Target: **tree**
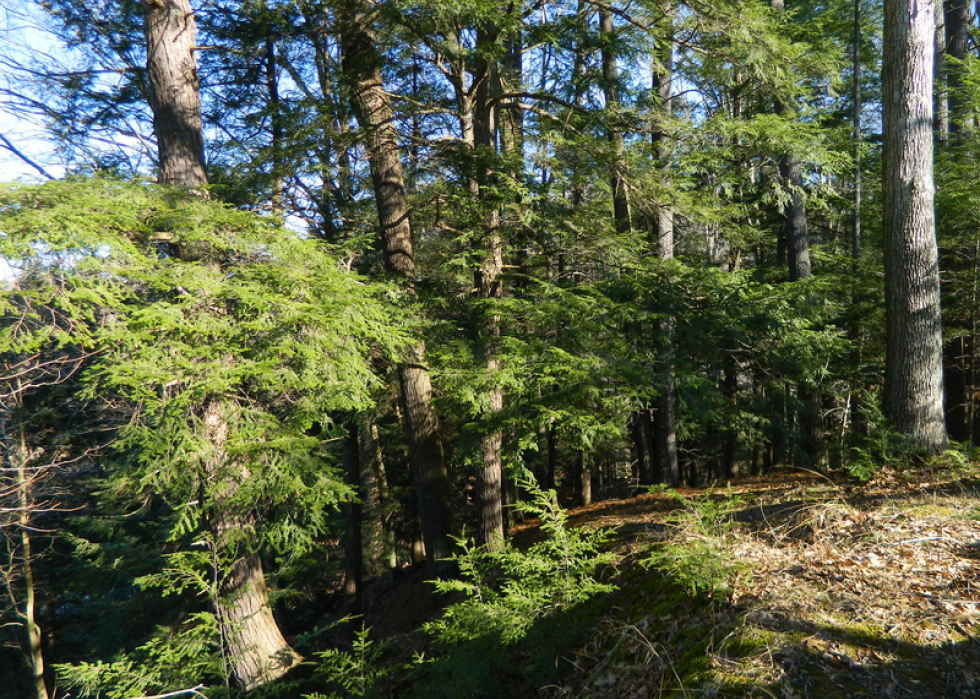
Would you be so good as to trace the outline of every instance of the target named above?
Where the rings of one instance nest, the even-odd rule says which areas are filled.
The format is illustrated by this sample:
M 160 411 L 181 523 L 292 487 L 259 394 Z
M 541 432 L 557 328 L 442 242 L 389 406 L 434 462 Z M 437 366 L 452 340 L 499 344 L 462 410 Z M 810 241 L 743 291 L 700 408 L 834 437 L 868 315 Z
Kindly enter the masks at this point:
M 198 418 L 213 452 L 207 460 L 208 479 L 224 481 L 215 491 L 210 523 L 217 547 L 224 553 L 232 551 L 230 572 L 225 576 L 217 603 L 223 641 L 227 643 L 234 679 L 247 691 L 284 675 L 299 659 L 283 636 L 273 616 L 261 558 L 238 534 L 253 527 L 249 515 L 235 514 L 234 502 L 242 481 L 250 477 L 248 469 L 234 464 L 234 457 L 228 454 L 226 444 L 230 437 L 229 406 L 224 395 L 206 396 L 198 407 Z M 196 48 L 196 26 L 189 0 L 145 0 L 145 25 L 147 44 L 147 67 L 155 131 L 157 136 L 161 182 L 204 194 L 207 182 L 197 69 L 193 52 Z
M 943 449 L 948 442 L 943 411 L 942 332 L 940 305 L 940 283 L 933 203 L 934 199 L 932 113 L 934 3 L 905 0 L 891 0 L 886 4 L 883 73 L 883 185 L 885 284 L 887 327 L 884 411 L 891 424 L 916 449 L 933 452 Z
M 369 9 L 359 0 L 346 0 L 337 17 L 343 64 L 350 84 L 355 113 L 366 137 L 366 146 L 377 211 L 386 272 L 413 294 L 416 275 L 416 263 L 413 245 L 411 220 L 400 159 L 398 133 L 395 127 L 389 94 L 385 89 L 381 69 L 382 59 L 376 46 Z M 431 382 L 426 364 L 424 343 L 419 342 L 398 366 L 401 397 L 414 484 L 427 557 L 436 573 L 441 576 L 451 573 L 451 515 L 448 509 L 448 481 L 439 432 L 438 418 L 433 407 Z

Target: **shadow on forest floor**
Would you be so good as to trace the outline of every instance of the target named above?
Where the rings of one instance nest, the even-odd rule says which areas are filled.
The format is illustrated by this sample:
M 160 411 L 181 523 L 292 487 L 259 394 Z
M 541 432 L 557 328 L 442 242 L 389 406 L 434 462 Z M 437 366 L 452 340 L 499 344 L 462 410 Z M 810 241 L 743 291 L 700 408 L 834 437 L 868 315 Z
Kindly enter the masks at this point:
M 684 595 L 669 579 L 637 566 L 624 574 L 616 610 L 601 622 L 602 630 L 579 653 L 582 660 L 569 679 L 543 696 L 600 698 L 689 696 L 794 698 L 799 697 L 891 697 L 913 699 L 980 696 L 980 478 L 951 472 L 921 471 L 884 477 L 866 486 L 838 485 L 813 474 L 785 474 L 775 482 L 738 481 L 706 495 L 717 502 L 737 495 L 733 529 L 722 535 L 725 553 L 738 569 L 729 602 L 713 604 Z M 664 495 L 644 495 L 630 500 L 601 503 L 572 512 L 576 525 L 620 527 L 618 541 L 641 558 L 651 545 L 689 535 L 663 519 L 681 505 Z

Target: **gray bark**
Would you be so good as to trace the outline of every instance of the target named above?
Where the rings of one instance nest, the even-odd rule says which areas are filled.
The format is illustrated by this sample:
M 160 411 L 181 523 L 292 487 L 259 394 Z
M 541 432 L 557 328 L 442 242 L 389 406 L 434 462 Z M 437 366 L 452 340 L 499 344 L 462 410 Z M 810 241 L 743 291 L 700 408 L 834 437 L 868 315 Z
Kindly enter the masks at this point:
M 653 453 L 657 479 L 673 487 L 680 485 L 680 472 L 676 444 L 676 424 L 675 371 L 673 351 L 675 325 L 673 319 L 666 319 L 661 324 L 660 330 L 664 340 L 664 348 L 659 359 L 658 375 L 657 380 L 659 391 L 655 406 L 653 433 Z M 654 55 L 655 64 L 652 78 L 652 86 L 657 104 L 665 120 L 672 114 L 673 42 L 665 37 L 660 39 Z M 674 259 L 674 210 L 667 202 L 659 202 L 656 207 L 654 232 L 656 249 L 662 260 Z M 669 159 L 670 149 L 667 132 L 662 128 L 655 128 L 652 135 L 653 146 L 664 177 L 669 177 L 670 167 Z M 672 7 L 665 6 L 664 21 L 669 24 L 672 20 Z
M 204 472 L 215 489 L 211 501 L 210 529 L 220 556 L 234 559 L 231 568 L 223 577 L 218 591 L 217 608 L 224 643 L 228 652 L 231 674 L 237 684 L 247 691 L 279 678 L 301 659 L 285 640 L 271 612 L 266 582 L 260 558 L 249 550 L 248 541 L 243 539 L 251 529 L 243 515 L 229 511 L 227 504 L 249 474 L 236 464 L 226 462 L 224 444 L 228 436 L 228 427 L 224 413 L 227 407 L 217 397 L 207 401 L 201 408 L 204 426 L 212 451 Z M 188 0 L 144 0 L 148 76 L 150 84 L 150 101 L 158 143 L 161 182 L 186 189 L 201 191 L 208 183 L 204 164 L 202 124 L 196 62 L 193 52 L 196 44 L 196 24 Z
M 220 576 L 217 601 L 218 617 L 223 639 L 227 647 L 230 672 L 236 684 L 247 692 L 282 676 L 301 660 L 285 640 L 272 614 L 262 563 L 259 555 L 249 549 L 255 522 L 254 514 L 238 511 L 232 504 L 241 483 L 251 476 L 246 468 L 229 460 L 225 448 L 229 435 L 229 428 L 226 416 L 229 406 L 219 399 L 211 399 L 203 407 L 201 421 L 211 451 L 206 460 L 204 472 L 209 485 L 209 525 L 218 555 L 234 559 L 230 569 Z
M 892 427 L 923 451 L 940 451 L 948 442 L 943 413 L 942 339 L 938 256 L 933 205 L 934 201 L 932 119 L 933 37 L 935 20 L 933 3 L 914 0 L 889 0 L 885 7 L 883 79 L 884 110 L 883 185 L 885 284 L 887 325 L 884 412 Z
M 503 246 L 500 229 L 500 210 L 491 205 L 485 216 L 480 266 L 474 270 L 474 295 L 476 299 L 474 322 L 475 331 L 487 372 L 492 377 L 501 371 L 500 352 L 501 332 L 499 314 L 487 304 L 502 297 Z M 502 434 L 498 428 L 490 428 L 479 437 L 482 462 L 476 473 L 477 541 L 490 550 L 500 550 L 504 543 L 502 444 Z M 478 159 L 477 174 L 471 185 L 478 197 L 483 197 L 494 173 L 486 163 L 491 154 L 497 150 L 498 110 L 491 98 L 501 87 L 498 67 L 489 65 L 481 56 L 477 61 L 474 79 L 479 82 L 474 103 L 474 146 L 485 151 Z M 503 408 L 503 388 L 495 383 L 490 390 L 484 419 L 491 422 Z M 477 38 L 478 52 L 488 50 L 499 40 L 499 32 L 492 24 L 479 29 Z
M 196 60 L 193 52 L 196 46 L 196 24 L 189 0 L 144 0 L 147 53 L 147 71 L 150 89 L 149 96 L 158 147 L 160 182 L 188 189 L 198 189 L 207 185 L 199 88 Z

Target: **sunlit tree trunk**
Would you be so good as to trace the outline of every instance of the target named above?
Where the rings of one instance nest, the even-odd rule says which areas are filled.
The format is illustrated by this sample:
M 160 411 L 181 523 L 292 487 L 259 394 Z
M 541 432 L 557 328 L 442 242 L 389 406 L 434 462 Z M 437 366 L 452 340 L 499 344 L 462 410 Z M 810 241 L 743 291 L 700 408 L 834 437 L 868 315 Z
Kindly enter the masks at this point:
M 416 272 L 410 215 L 390 97 L 384 86 L 381 71 L 381 58 L 370 22 L 370 8 L 358 0 L 351 0 L 342 4 L 338 19 L 343 68 L 350 81 L 355 114 L 364 133 L 381 234 L 385 269 L 390 276 L 414 289 Z M 413 479 L 426 555 L 437 575 L 444 577 L 452 575 L 451 519 L 448 502 L 449 489 L 437 417 L 433 407 L 431 382 L 426 364 L 424 343 L 418 342 L 399 366 L 400 395 Z
M 210 521 L 214 541 L 222 557 L 232 559 L 231 569 L 223 575 L 217 603 L 223 638 L 229 652 L 231 673 L 237 684 L 247 691 L 280 677 L 300 660 L 285 640 L 271 612 L 267 587 L 260 557 L 252 552 L 243 534 L 251 531 L 240 515 L 223 510 L 223 504 L 231 500 L 248 473 L 224 459 L 224 444 L 228 435 L 227 406 L 222 398 L 214 396 L 202 408 L 203 422 L 212 451 L 206 467 L 206 475 L 215 490 Z M 161 182 L 190 190 L 202 190 L 208 184 L 204 159 L 200 98 L 195 56 L 196 26 L 188 0 L 144 0 L 150 102 L 158 141 Z
M 893 428 L 924 452 L 942 450 L 948 442 L 943 412 L 942 342 L 938 256 L 933 206 L 934 194 L 933 167 L 932 106 L 934 4 L 912 0 L 889 0 L 885 7 L 883 79 L 883 191 L 885 282 L 887 327 L 884 411 Z
M 196 46 L 196 24 L 189 0 L 144 0 L 149 96 L 158 147 L 160 182 L 188 189 L 204 188 L 208 183 L 204 165 L 204 146 L 197 65 L 194 53 Z
M 477 541 L 490 550 L 500 549 L 504 545 L 502 438 L 501 430 L 492 423 L 503 408 L 503 388 L 494 378 L 501 370 L 500 351 L 501 333 L 499 312 L 493 307 L 493 302 L 502 298 L 503 246 L 500 211 L 496 204 L 487 204 L 480 252 L 481 262 L 474 272 L 473 286 L 476 303 L 473 321 L 476 338 L 481 350 L 486 370 L 492 383 L 482 421 L 490 423 L 480 436 L 481 465 L 476 474 Z M 474 104 L 474 152 L 477 164 L 475 178 L 471 179 L 471 189 L 477 197 L 486 197 L 488 188 L 495 173 L 488 163 L 497 152 L 498 112 L 494 97 L 500 90 L 499 66 L 491 65 L 482 55 L 478 55 L 474 78 L 478 82 Z M 500 33 L 491 23 L 477 29 L 477 54 L 489 51 L 500 38 Z
M 668 319 L 660 323 L 664 346 L 660 356 L 657 381 L 659 393 L 655 404 L 653 439 L 654 460 L 656 464 L 656 479 L 673 487 L 680 485 L 680 475 L 676 442 L 676 417 L 675 372 L 673 353 L 675 326 L 674 319 Z M 672 116 L 673 43 L 671 32 L 664 31 L 655 51 L 652 87 L 656 103 L 665 122 Z M 674 259 L 674 210 L 668 203 L 658 202 L 654 215 L 654 232 L 656 250 L 662 260 Z M 652 135 L 654 150 L 664 176 L 668 179 L 671 166 L 669 161 L 670 147 L 667 133 L 664 127 L 655 128 Z M 666 5 L 664 15 L 665 28 L 669 28 L 672 22 L 674 7 Z

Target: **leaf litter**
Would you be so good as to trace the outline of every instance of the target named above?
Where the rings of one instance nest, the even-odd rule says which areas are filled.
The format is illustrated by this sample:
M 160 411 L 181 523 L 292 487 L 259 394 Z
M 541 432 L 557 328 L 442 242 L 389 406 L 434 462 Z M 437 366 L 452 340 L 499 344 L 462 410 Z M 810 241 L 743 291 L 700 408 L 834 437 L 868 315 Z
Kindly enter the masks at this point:
M 786 475 L 777 483 L 749 478 L 732 488 L 714 490 L 713 498 L 740 496 L 747 502 L 735 515 L 736 526 L 725 533 L 726 550 L 737 567 L 727 600 L 703 600 L 681 593 L 669 578 L 637 564 L 649 547 L 693 533 L 663 524 L 667 510 L 663 494 L 607 503 L 573 514 L 579 524 L 619 525 L 627 534 L 619 540 L 625 555 L 619 599 L 588 646 L 566 660 L 575 666 L 562 686 L 542 688 L 541 696 L 622 699 L 656 697 L 821 697 L 882 697 L 895 698 L 980 697 L 980 481 L 942 470 L 886 475 L 865 486 L 839 486 L 822 477 L 804 474 Z

